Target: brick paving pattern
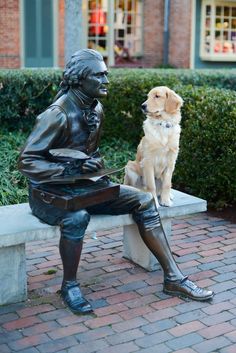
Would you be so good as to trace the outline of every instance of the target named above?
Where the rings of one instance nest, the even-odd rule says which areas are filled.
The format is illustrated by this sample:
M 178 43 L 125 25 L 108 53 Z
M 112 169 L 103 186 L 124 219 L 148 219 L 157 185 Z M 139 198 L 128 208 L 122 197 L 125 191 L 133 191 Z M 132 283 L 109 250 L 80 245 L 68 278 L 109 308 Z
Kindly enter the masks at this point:
M 0 307 L 0 353 L 127 353 L 131 352 L 154 353 L 167 353 L 171 352 L 182 353 L 236 353 L 236 224 L 203 213 L 199 215 L 173 220 L 171 246 L 181 270 L 199 285 L 214 290 L 215 296 L 212 302 L 196 302 L 166 295 L 162 291 L 162 283 L 163 277 L 161 269 L 154 272 L 148 272 L 122 257 L 122 228 L 99 233 L 96 240 L 87 234 L 81 264 L 78 275 L 83 292 L 95 308 L 95 313 L 84 316 L 73 315 L 63 304 L 58 293 L 62 276 L 62 268 L 56 240 L 30 243 L 27 248 L 28 283 L 29 299 L 25 302 Z

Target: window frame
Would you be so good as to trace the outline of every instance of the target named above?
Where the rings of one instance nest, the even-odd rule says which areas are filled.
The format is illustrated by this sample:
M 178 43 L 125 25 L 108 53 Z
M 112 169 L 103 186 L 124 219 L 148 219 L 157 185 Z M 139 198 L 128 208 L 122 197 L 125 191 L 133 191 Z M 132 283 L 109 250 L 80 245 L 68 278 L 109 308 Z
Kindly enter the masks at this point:
M 106 50 L 100 53 L 107 59 L 107 63 L 112 67 L 115 63 L 115 58 L 114 47 L 116 39 L 115 36 L 116 29 L 115 28 L 115 20 L 116 8 L 117 0 L 107 0 L 107 23 L 106 23 L 108 30 L 105 40 L 106 42 Z M 88 30 L 89 28 L 89 0 L 83 0 L 83 16 L 84 22 L 83 47 L 87 47 L 90 39 L 92 40 L 92 36 L 89 36 Z M 131 56 L 135 57 L 139 57 L 143 56 L 143 18 L 142 13 L 143 15 L 144 1 L 142 0 L 137 0 L 140 4 L 141 8 L 139 16 L 140 16 L 141 25 L 139 26 L 139 30 L 141 35 L 140 42 L 140 51 L 134 55 Z M 131 0 L 133 6 L 136 0 Z M 128 27 L 126 24 L 126 31 Z M 132 10 L 132 13 L 136 10 Z
M 201 22 L 200 45 L 200 58 L 205 61 L 225 62 L 229 62 L 236 61 L 236 51 L 233 53 L 214 53 L 215 33 L 216 6 L 220 6 L 231 7 L 236 7 L 236 1 L 234 0 L 225 1 L 215 0 L 203 0 L 201 6 Z M 206 24 L 206 17 L 210 17 L 211 21 L 210 28 L 210 52 L 206 54 L 205 47 L 205 33 L 207 29 L 205 24 Z M 210 16 L 206 16 L 206 7 L 211 5 L 211 11 L 212 11 Z M 229 18 L 233 18 L 230 15 Z M 236 47 L 236 40 L 235 45 Z M 236 28 L 235 31 L 236 33 Z
M 53 47 L 52 54 L 52 62 L 53 62 L 52 66 L 38 66 L 36 67 L 42 68 L 40 67 L 47 68 L 58 68 L 58 14 L 58 9 L 59 5 L 58 0 L 53 0 L 52 3 L 52 49 Z M 26 66 L 26 58 L 25 37 L 25 15 L 24 10 L 25 6 L 24 4 L 24 0 L 20 0 L 19 6 L 20 12 L 20 48 L 21 64 L 21 68 L 35 68 L 36 66 Z

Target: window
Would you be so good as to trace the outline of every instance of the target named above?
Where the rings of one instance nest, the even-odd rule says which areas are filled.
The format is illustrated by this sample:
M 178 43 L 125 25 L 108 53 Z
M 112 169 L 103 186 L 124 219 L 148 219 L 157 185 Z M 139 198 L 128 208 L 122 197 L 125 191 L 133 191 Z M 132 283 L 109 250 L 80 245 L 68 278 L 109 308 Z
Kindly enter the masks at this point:
M 88 20 L 88 29 L 87 34 L 88 42 L 87 46 L 99 51 L 104 57 L 108 59 L 109 64 L 114 64 L 114 58 L 122 51 L 127 58 L 131 57 L 138 57 L 142 55 L 142 0 L 88 0 L 87 6 Z
M 203 1 L 202 6 L 202 22 L 201 45 L 200 52 L 202 60 L 223 61 L 236 61 L 236 1 L 225 1 L 209 0 L 207 1 Z
M 130 0 L 125 0 L 121 1 L 119 0 L 115 0 L 114 23 L 114 34 L 115 42 L 128 49 L 131 56 L 142 56 L 142 10 L 140 1 Z
M 24 44 L 24 67 L 50 67 L 54 66 L 54 44 L 53 11 L 53 0 L 23 0 L 23 22 Z

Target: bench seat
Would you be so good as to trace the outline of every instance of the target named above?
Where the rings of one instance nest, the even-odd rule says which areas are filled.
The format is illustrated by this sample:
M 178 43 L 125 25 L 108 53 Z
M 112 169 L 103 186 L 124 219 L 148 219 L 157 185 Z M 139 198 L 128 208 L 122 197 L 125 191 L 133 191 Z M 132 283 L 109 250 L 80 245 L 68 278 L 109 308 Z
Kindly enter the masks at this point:
M 0 274 L 0 305 L 22 301 L 27 298 L 27 285 L 26 266 L 25 243 L 33 241 L 40 241 L 59 237 L 59 227 L 45 224 L 32 215 L 28 203 L 24 203 L 0 207 Z M 150 271 L 155 270 L 158 265 L 157 261 L 144 244 L 139 236 L 137 236 L 138 231 L 135 223 L 130 215 L 108 216 L 110 215 L 96 215 L 91 217 L 86 233 L 91 233 L 110 229 L 118 227 L 124 227 L 123 250 L 123 255 L 127 258 Z M 172 190 L 174 198 L 173 206 L 169 207 L 160 207 L 159 211 L 162 221 L 163 226 L 167 235 L 171 235 L 171 218 L 179 216 L 184 216 L 200 212 L 206 211 L 207 206 L 206 201 L 196 197 L 185 194 L 176 190 Z

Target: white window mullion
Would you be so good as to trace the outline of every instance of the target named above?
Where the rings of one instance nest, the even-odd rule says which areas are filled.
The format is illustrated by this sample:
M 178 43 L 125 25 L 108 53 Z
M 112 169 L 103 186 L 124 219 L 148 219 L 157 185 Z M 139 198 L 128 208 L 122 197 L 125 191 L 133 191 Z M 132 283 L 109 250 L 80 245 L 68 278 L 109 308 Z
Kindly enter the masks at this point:
M 234 30 L 232 23 L 232 19 L 236 20 L 236 16 L 233 17 L 232 9 L 236 7 L 236 0 L 227 1 L 211 0 L 203 0 L 201 10 L 201 25 L 200 52 L 200 56 L 202 60 L 213 61 L 236 61 L 236 41 L 233 41 L 232 37 L 232 33 L 236 32 L 236 27 Z M 210 18 L 211 22 L 210 29 L 210 49 L 208 53 L 206 46 L 206 34 L 207 30 L 206 23 L 207 16 L 206 12 L 207 6 L 211 6 L 211 11 Z M 221 7 L 221 11 L 218 15 L 216 11 L 217 6 Z M 220 19 L 219 23 L 216 27 L 216 17 Z M 229 13 L 225 13 L 227 6 L 229 9 Z M 216 38 L 216 32 L 219 32 L 219 37 Z
M 114 47 L 114 0 L 109 0 L 108 5 L 108 36 L 107 40 L 108 46 L 108 65 L 110 66 L 114 66 L 115 62 Z

